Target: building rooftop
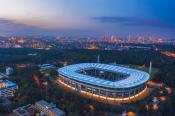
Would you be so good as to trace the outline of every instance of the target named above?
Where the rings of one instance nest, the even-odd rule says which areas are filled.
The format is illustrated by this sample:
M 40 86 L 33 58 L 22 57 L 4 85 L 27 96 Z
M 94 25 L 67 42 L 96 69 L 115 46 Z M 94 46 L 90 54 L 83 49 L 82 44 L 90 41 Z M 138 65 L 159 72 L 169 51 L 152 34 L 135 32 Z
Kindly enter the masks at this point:
M 146 82 L 149 80 L 150 76 L 149 74 L 143 71 L 138 70 L 125 67 L 121 66 L 105 64 L 97 63 L 83 63 L 79 64 L 71 65 L 58 69 L 59 74 L 60 74 L 67 77 L 68 78 L 79 81 L 86 83 L 95 85 L 104 87 L 113 88 L 128 88 L 137 86 Z M 130 75 L 126 78 L 118 81 L 111 81 L 99 78 L 95 78 L 95 77 L 78 73 L 78 71 L 84 70 L 87 69 L 95 69 L 112 72 L 115 73 L 120 73 Z
M 6 79 L 2 79 L 4 80 L 0 80 L 0 89 L 8 88 L 17 86 L 17 84 L 10 81 Z
M 34 115 L 35 110 L 33 106 L 30 104 L 20 107 L 17 108 L 13 110 L 13 114 L 16 116 L 16 115 L 21 116 L 29 116 Z
M 49 103 L 44 100 L 41 100 L 39 101 L 35 103 L 41 105 L 41 106 L 46 108 L 58 115 L 58 116 L 64 114 L 64 112 L 56 107 L 56 105 L 52 103 Z
M 8 76 L 0 72 L 0 78 L 8 78 Z
M 53 108 L 49 110 L 51 111 L 58 115 L 59 116 L 63 115 L 65 113 L 63 111 L 57 108 Z

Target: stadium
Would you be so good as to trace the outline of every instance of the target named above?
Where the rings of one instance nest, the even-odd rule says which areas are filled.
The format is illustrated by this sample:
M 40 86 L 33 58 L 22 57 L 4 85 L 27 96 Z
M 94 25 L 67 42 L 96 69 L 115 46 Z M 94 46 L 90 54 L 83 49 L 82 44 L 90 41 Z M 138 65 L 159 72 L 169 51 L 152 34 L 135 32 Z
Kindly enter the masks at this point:
M 146 84 L 150 77 L 151 76 L 147 73 L 139 70 L 133 69 L 119 65 L 113 65 L 97 63 L 81 63 L 83 64 L 78 64 L 66 66 L 62 68 L 58 69 L 59 76 L 57 81 L 63 85 L 68 87 L 72 89 L 73 90 L 77 91 L 81 94 L 85 94 L 94 98 L 101 99 L 123 102 L 126 100 L 131 100 L 145 92 L 147 88 Z

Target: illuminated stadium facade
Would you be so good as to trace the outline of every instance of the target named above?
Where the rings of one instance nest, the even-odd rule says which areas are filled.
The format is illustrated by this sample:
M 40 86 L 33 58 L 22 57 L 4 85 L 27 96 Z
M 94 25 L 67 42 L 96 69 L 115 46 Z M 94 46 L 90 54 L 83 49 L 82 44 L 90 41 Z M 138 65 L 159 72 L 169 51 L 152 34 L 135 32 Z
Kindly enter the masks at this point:
M 81 93 L 85 92 L 85 93 L 106 98 L 111 98 L 109 99 L 118 100 L 127 98 L 129 99 L 141 93 L 147 88 L 146 83 L 149 80 L 150 76 L 148 73 L 138 70 L 129 68 L 122 66 L 116 65 L 112 65 L 97 63 L 81 63 L 83 64 L 79 64 L 71 65 L 58 69 L 59 76 L 58 81 L 64 85 L 68 86 L 73 89 L 80 92 Z

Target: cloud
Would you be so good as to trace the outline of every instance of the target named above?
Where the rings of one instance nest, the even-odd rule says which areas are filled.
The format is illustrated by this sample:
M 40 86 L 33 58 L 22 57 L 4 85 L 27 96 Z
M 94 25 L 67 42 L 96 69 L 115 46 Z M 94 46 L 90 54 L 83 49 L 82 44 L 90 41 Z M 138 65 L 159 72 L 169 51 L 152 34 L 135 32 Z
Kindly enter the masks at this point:
M 0 18 L 0 34 L 7 35 L 30 35 L 41 34 L 41 32 L 45 32 L 47 30 L 37 27 L 28 25 L 16 22 L 15 21 L 2 18 Z
M 117 24 L 121 24 L 125 26 L 147 26 L 151 27 L 166 28 L 175 28 L 175 27 L 172 27 L 174 26 L 168 24 L 164 22 L 159 21 L 161 20 L 153 19 L 145 19 L 141 18 L 127 17 L 113 17 L 107 16 L 104 16 L 100 17 L 96 17 L 90 18 L 97 21 L 101 23 L 110 23 L 115 24 L 113 23 Z
M 110 17 L 105 16 L 101 17 L 93 17 L 92 19 L 96 20 L 102 23 L 114 23 L 121 22 L 125 22 L 129 21 L 128 18 L 122 17 Z
M 52 36 L 64 35 L 67 36 L 85 36 L 83 35 L 88 36 L 90 33 L 90 35 L 94 33 L 90 30 L 84 29 L 60 29 L 62 28 L 52 29 L 42 28 L 35 26 L 33 26 L 17 22 L 13 20 L 8 19 L 0 18 L 0 36 L 49 36 L 47 35 Z
M 94 17 L 96 18 L 91 18 L 94 20 L 101 23 L 107 23 L 107 25 L 100 25 L 100 28 L 95 30 L 91 29 L 83 29 L 85 28 L 77 29 L 60 29 L 62 28 L 54 29 L 48 29 L 21 23 L 13 20 L 8 19 L 0 18 L 0 36 L 49 36 L 76 36 L 80 37 L 89 36 L 98 36 L 107 32 L 115 33 L 119 33 L 123 36 L 126 36 L 126 34 L 131 33 L 139 33 L 147 35 L 153 34 L 157 34 L 159 36 L 163 35 L 164 36 L 170 37 L 174 37 L 175 28 L 173 28 L 170 26 L 160 22 L 156 20 L 150 20 L 133 18 L 121 17 Z M 156 26 L 157 27 L 162 27 L 160 28 L 152 28 Z

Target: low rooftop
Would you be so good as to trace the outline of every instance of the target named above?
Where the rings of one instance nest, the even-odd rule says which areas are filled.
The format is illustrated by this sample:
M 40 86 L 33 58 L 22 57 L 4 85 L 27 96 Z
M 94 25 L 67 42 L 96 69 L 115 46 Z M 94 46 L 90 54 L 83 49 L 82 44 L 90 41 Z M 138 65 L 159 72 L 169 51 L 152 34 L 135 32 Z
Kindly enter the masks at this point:
M 63 111 L 57 108 L 55 104 L 46 102 L 45 100 L 41 100 L 35 103 L 40 105 L 41 105 L 41 106 L 46 108 L 53 112 L 59 116 L 59 115 L 63 115 L 65 113 Z
M 4 80 L 0 80 L 0 89 L 9 88 L 9 87 L 13 87 L 17 86 L 17 84 L 10 81 L 6 79 L 2 79 Z

